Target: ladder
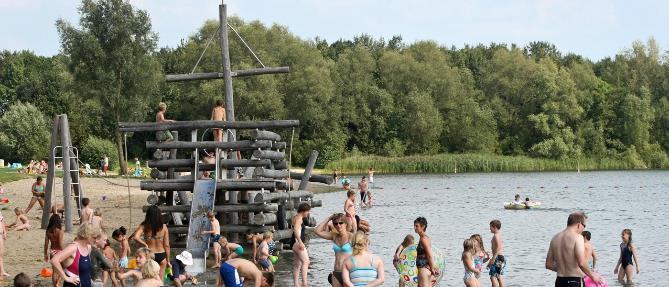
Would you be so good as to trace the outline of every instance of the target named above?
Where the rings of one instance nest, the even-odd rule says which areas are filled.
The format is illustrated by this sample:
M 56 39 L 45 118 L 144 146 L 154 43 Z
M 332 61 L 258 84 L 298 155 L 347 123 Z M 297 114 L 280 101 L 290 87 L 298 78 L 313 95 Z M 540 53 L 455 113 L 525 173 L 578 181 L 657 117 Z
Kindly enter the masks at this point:
M 66 171 L 64 169 L 63 173 L 69 172 L 72 178 L 69 186 L 64 186 L 66 182 L 62 181 L 58 182 L 54 177 L 54 185 L 63 185 L 64 188 L 71 190 L 71 199 L 74 199 L 77 205 L 78 216 L 81 217 L 81 208 L 82 204 L 81 202 L 83 190 L 80 181 L 79 159 L 79 155 L 78 148 L 72 146 L 68 146 L 67 151 L 71 153 L 70 160 L 70 170 Z M 55 146 L 52 151 L 52 156 L 56 159 L 63 159 L 63 146 Z M 64 194 L 54 192 L 55 197 L 51 199 L 55 202 L 58 198 L 62 198 L 64 204 Z M 57 152 L 59 149 L 61 152 L 61 156 L 57 156 Z

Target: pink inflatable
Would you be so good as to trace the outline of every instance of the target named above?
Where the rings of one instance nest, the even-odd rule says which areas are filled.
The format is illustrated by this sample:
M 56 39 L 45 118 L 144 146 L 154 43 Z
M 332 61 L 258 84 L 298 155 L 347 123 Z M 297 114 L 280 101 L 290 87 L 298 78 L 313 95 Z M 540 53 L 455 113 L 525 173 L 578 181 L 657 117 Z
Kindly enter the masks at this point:
M 585 283 L 585 287 L 608 287 L 608 285 L 603 277 L 602 278 L 603 281 L 602 284 L 599 284 L 590 278 L 591 277 L 586 276 L 584 279 Z

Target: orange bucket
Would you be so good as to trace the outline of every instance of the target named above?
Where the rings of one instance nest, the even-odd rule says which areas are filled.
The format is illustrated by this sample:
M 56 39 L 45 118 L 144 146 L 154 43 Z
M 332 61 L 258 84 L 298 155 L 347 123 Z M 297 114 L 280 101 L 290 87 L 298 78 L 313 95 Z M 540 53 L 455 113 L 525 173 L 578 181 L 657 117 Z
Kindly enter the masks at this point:
M 128 269 L 137 269 L 138 266 L 137 263 L 136 259 L 130 259 L 128 263 Z
M 42 268 L 40 272 L 40 276 L 43 277 L 51 277 L 53 273 L 49 268 Z

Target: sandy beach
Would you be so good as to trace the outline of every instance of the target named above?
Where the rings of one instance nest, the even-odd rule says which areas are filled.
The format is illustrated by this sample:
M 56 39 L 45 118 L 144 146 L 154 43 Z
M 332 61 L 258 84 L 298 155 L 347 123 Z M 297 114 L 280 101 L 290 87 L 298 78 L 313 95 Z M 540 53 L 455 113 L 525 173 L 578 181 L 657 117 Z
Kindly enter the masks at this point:
M 130 189 L 132 209 L 128 200 L 128 192 L 125 179 L 117 178 L 82 178 L 82 182 L 85 196 L 91 199 L 92 208 L 100 207 L 103 213 L 103 225 L 111 239 L 111 231 L 120 226 L 125 226 L 132 231 L 143 219 L 142 206 L 146 204 L 146 198 L 150 192 L 139 190 L 139 179 L 130 179 Z M 36 203 L 28 215 L 33 227 L 30 231 L 9 231 L 7 240 L 5 242 L 5 254 L 4 258 L 6 271 L 13 277 L 22 271 L 32 278 L 39 274 L 41 268 L 51 266 L 43 260 L 45 230 L 39 228 L 41 223 L 42 211 Z M 30 188 L 35 179 L 26 179 L 4 184 L 5 192 L 1 197 L 10 199 L 8 204 L 0 205 L 6 224 L 13 223 L 16 217 L 13 211 L 14 207 L 25 209 L 31 197 Z M 65 233 L 66 244 L 74 238 L 73 234 Z M 12 280 L 4 279 L 0 285 L 5 286 Z M 62 197 L 58 197 L 56 202 L 62 202 Z M 62 187 L 55 191 L 62 193 Z M 132 214 L 132 221 L 129 215 Z M 62 179 L 57 179 L 58 183 Z

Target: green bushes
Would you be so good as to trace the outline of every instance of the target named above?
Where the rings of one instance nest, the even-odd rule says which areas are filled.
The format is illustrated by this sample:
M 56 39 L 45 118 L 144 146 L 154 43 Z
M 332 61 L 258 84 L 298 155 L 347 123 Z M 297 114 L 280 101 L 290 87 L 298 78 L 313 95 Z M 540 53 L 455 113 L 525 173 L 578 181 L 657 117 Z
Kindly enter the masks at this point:
M 42 112 L 36 107 L 29 103 L 17 102 L 9 107 L 0 119 L 0 157 L 10 162 L 27 162 L 33 159 L 39 160 L 47 157 L 50 138 L 49 128 L 50 124 Z
M 335 169 L 342 170 L 346 173 L 365 173 L 371 167 L 381 173 L 444 173 L 463 172 L 511 172 L 534 171 L 555 171 L 596 170 L 630 169 L 637 168 L 638 162 L 630 161 L 625 157 L 618 159 L 605 158 L 601 159 L 589 158 L 579 160 L 575 159 L 558 160 L 534 158 L 522 156 L 508 156 L 484 154 L 437 154 L 439 155 L 396 157 L 364 156 L 353 156 L 327 164 L 327 169 Z
M 85 165 L 86 163 L 90 164 L 92 168 L 97 168 L 103 156 L 106 155 L 109 157 L 109 170 L 113 170 L 114 168 L 118 168 L 119 159 L 117 153 L 116 148 L 113 142 L 95 137 L 91 135 L 86 141 L 79 150 L 80 154 L 80 159 Z

